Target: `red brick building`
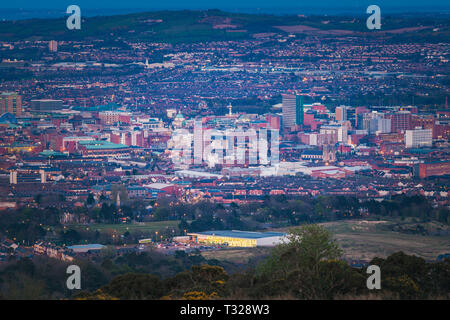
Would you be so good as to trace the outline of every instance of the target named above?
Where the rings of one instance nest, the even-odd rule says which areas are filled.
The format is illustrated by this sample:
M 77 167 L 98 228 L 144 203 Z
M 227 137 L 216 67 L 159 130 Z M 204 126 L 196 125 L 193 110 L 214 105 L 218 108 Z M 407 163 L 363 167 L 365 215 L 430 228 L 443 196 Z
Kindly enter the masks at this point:
M 391 131 L 394 132 L 401 132 L 407 130 L 409 130 L 413 128 L 412 116 L 410 112 L 408 111 L 401 111 L 399 112 L 393 113 L 385 115 L 385 118 L 390 119 L 391 119 Z
M 419 164 L 419 174 L 420 178 L 424 178 L 432 176 L 435 176 L 450 175 L 450 161 L 445 161 L 443 162 L 437 162 L 423 163 Z

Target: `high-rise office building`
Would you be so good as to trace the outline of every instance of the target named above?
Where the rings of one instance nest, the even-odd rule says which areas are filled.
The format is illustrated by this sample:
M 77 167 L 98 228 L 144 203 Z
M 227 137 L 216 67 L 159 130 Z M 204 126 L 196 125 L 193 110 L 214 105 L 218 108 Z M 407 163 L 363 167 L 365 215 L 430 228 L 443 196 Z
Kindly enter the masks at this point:
M 386 115 L 385 118 L 390 119 L 391 119 L 391 131 L 394 132 L 404 132 L 405 130 L 409 130 L 413 128 L 412 121 L 412 117 L 411 112 L 407 111 L 398 111 L 400 112 L 391 113 Z
M 367 130 L 368 134 L 385 133 L 391 133 L 391 118 L 384 118 L 385 116 L 384 114 L 374 111 L 370 113 L 362 113 L 357 115 L 357 120 L 358 126 L 357 128 L 361 130 Z
M 0 94 L 0 114 L 6 113 L 10 113 L 16 116 L 20 116 L 22 113 L 22 100 L 21 96 L 16 93 L 10 92 L 4 92 Z
M 371 120 L 374 118 L 372 113 L 361 113 L 357 114 L 357 129 L 370 131 L 370 128 Z
M 304 125 L 304 117 L 303 100 L 301 96 L 294 94 L 282 94 L 282 112 L 283 128 L 288 130 L 292 127 L 296 125 Z
M 320 128 L 320 134 L 323 135 L 326 144 L 333 144 L 337 142 L 342 142 L 347 143 L 348 137 L 348 130 L 346 126 L 344 125 L 322 125 Z
M 345 106 L 338 106 L 340 107 L 336 107 L 335 112 L 336 121 L 346 121 L 347 119 L 347 107 Z
M 391 133 L 391 119 L 387 119 L 383 118 L 379 117 L 381 118 L 377 118 L 377 131 L 380 133 Z
M 359 122 L 360 119 L 364 119 L 360 117 L 361 114 L 370 113 L 370 111 L 365 107 L 356 107 L 354 113 L 355 121 L 354 125 L 358 128 L 362 127 L 361 126 L 361 124 Z

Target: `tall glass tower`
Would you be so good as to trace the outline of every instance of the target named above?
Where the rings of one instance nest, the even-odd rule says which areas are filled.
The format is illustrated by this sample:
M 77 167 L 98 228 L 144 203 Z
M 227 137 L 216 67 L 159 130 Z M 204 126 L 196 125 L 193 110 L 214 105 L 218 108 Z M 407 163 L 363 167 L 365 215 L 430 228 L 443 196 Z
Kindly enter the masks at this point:
M 303 101 L 302 96 L 295 94 L 282 94 L 282 113 L 283 129 L 288 130 L 296 125 L 304 125 L 304 118 Z

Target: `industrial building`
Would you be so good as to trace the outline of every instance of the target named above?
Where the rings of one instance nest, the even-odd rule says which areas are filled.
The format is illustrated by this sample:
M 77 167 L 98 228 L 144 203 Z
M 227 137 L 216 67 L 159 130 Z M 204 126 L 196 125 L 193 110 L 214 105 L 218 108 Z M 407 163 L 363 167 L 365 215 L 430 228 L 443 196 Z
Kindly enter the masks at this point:
M 98 251 L 104 249 L 105 247 L 104 245 L 98 244 L 87 244 L 85 245 L 78 245 L 68 246 L 67 248 L 71 250 L 75 253 L 86 253 L 94 251 Z
M 110 142 L 102 140 L 95 140 L 91 141 L 78 141 L 78 150 L 82 153 L 83 157 L 98 157 L 121 158 L 129 158 L 130 156 L 131 149 L 129 146 L 121 144 L 117 144 Z
M 54 111 L 63 109 L 63 102 L 62 100 L 42 99 L 38 99 L 34 100 L 31 100 L 30 109 L 33 112 L 52 112 Z
M 209 231 L 194 233 L 188 233 L 190 240 L 196 243 L 209 245 L 214 244 L 223 245 L 231 247 L 249 247 L 272 246 L 279 245 L 286 236 L 286 233 L 272 232 L 254 232 L 234 230 L 222 230 L 218 231 Z

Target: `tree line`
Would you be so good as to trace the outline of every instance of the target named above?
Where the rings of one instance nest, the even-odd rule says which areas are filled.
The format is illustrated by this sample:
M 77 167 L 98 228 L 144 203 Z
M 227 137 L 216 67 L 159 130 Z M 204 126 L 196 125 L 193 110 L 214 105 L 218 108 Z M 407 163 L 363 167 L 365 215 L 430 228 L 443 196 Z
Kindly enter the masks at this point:
M 111 250 L 105 250 L 99 255 L 87 260 L 80 260 L 75 262 L 82 270 L 82 291 L 73 292 L 65 288 L 67 263 L 43 257 L 10 261 L 0 267 L 0 298 L 7 299 L 190 299 L 359 299 L 367 298 L 384 299 L 448 299 L 450 291 L 450 259 L 428 263 L 422 258 L 400 252 L 395 253 L 385 258 L 375 258 L 368 264 L 380 266 L 381 272 L 381 290 L 369 290 L 366 285 L 367 278 L 366 267 L 360 268 L 352 267 L 342 259 L 342 251 L 331 233 L 320 225 L 306 225 L 289 230 L 288 240 L 273 248 L 267 256 L 255 265 L 250 265 L 243 269 L 221 263 L 215 259 L 207 260 L 198 252 L 189 253 L 178 252 L 172 257 L 155 252 L 131 253 L 118 255 Z

